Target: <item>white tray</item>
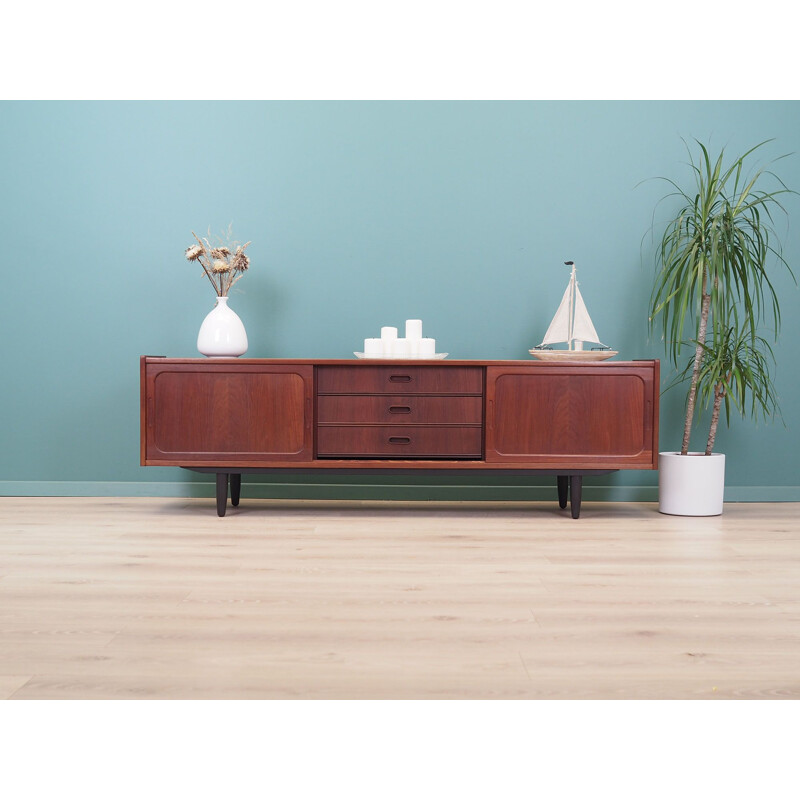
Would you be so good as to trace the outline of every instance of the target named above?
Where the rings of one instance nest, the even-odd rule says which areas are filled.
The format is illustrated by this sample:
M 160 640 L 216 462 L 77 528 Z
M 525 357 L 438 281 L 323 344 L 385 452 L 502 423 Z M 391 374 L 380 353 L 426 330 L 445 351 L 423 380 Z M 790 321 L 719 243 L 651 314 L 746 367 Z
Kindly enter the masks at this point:
M 387 360 L 444 360 L 448 355 L 448 353 L 439 353 L 432 356 L 394 355 L 383 355 L 379 356 L 367 355 L 361 352 L 354 352 L 355 356 L 360 359 Z

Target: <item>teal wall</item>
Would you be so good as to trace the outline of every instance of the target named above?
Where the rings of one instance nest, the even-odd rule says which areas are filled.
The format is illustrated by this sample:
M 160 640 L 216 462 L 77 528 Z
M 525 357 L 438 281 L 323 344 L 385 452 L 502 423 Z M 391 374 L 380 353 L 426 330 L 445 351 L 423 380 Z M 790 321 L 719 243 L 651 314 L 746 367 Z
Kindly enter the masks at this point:
M 233 226 L 237 238 L 250 239 L 251 269 L 232 293 L 231 304 L 246 324 L 252 357 L 348 357 L 383 324 L 402 325 L 405 318 L 422 318 L 427 333 L 453 358 L 522 358 L 539 341 L 561 297 L 568 274 L 561 262 L 572 258 L 579 267 L 584 296 L 600 335 L 626 359 L 663 356 L 658 341 L 647 341 L 647 304 L 652 278 L 653 243 L 645 236 L 664 185 L 646 178 L 663 175 L 689 180 L 682 136 L 727 146 L 732 154 L 773 136 L 768 156 L 799 150 L 800 102 L 564 102 L 7 102 L 0 104 L 0 183 L 4 240 L 0 492 L 7 494 L 208 494 L 208 478 L 177 469 L 139 467 L 139 354 L 194 356 L 197 329 L 214 302 L 209 283 L 182 256 L 191 234 Z M 786 425 L 737 421 L 719 434 L 717 450 L 728 454 L 728 499 L 800 500 L 798 473 L 800 390 L 798 290 L 786 275 L 777 276 L 785 310 L 776 377 Z M 250 490 L 262 496 L 519 499 L 546 495 L 516 478 L 470 479 L 442 488 L 440 480 L 364 478 L 354 485 L 318 476 L 310 488 L 284 477 Z M 587 498 L 655 498 L 656 473 L 622 472 L 588 482 Z M 669 392 L 662 400 L 661 448 L 677 448 L 683 397 Z M 799 275 L 800 204 L 792 197 L 785 252 Z M 790 186 L 800 190 L 800 153 L 780 162 L 779 173 Z

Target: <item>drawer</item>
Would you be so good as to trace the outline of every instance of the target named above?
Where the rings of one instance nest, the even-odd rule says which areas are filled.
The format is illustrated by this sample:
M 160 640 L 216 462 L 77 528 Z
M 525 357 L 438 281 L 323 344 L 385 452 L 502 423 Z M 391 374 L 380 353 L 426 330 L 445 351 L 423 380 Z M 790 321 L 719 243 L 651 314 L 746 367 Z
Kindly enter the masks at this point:
M 317 369 L 317 394 L 427 393 L 432 394 L 483 394 L 483 371 L 482 367 L 460 366 L 449 367 L 438 365 L 423 366 L 417 365 L 354 365 L 322 366 Z
M 323 395 L 318 397 L 317 412 L 319 424 L 334 423 L 408 425 L 421 424 L 482 424 L 482 396 L 384 395 Z
M 481 458 L 482 427 L 384 426 L 350 426 L 322 426 L 318 428 L 318 457 L 381 458 L 405 459 L 416 458 Z

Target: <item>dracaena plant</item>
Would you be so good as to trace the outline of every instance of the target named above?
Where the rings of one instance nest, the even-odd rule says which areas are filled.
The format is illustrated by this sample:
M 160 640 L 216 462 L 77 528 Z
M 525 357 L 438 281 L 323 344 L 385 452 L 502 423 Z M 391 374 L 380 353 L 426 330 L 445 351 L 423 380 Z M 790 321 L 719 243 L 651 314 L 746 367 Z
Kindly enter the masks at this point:
M 691 359 L 676 382 L 689 379 L 681 454 L 688 454 L 691 429 L 698 401 L 712 405 L 712 422 L 705 454 L 712 452 L 722 402 L 728 415 L 731 402 L 744 414 L 748 392 L 753 404 L 751 410 L 777 410 L 777 401 L 768 368 L 772 352 L 766 340 L 757 334 L 761 324 L 769 328 L 776 339 L 780 324 L 780 305 L 770 271 L 777 267 L 785 268 L 794 277 L 781 251 L 780 241 L 774 229 L 774 214 L 786 214 L 781 195 L 793 194 L 771 169 L 751 169 L 747 163 L 754 152 L 772 140 L 759 143 L 726 166 L 724 148 L 715 159 L 701 142 L 695 140 L 700 152 L 696 159 L 687 145 L 694 185 L 685 189 L 669 178 L 662 178 L 675 189 L 662 200 L 677 198 L 679 209 L 667 224 L 656 252 L 657 274 L 650 302 L 650 328 L 660 327 L 669 360 L 678 368 L 684 346 L 695 349 Z
M 697 405 L 704 409 L 712 408 L 711 418 L 705 453 L 709 456 L 713 451 L 721 410 L 725 409 L 726 423 L 730 424 L 731 409 L 736 410 L 743 418 L 748 411 L 754 418 L 761 414 L 766 421 L 780 413 L 776 391 L 770 373 L 770 362 L 774 363 L 774 354 L 768 341 L 759 335 L 752 337 L 749 330 L 738 330 L 732 326 L 717 332 L 705 342 L 692 342 L 702 348 L 702 355 L 696 383 Z M 673 383 L 681 383 L 692 375 L 696 363 L 693 355 Z

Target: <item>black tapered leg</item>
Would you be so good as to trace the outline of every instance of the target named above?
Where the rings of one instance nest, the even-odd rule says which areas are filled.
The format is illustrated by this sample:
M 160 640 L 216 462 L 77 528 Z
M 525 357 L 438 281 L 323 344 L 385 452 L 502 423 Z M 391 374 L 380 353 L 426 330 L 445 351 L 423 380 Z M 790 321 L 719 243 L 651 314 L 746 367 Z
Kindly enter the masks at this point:
M 241 473 L 230 473 L 230 494 L 231 504 L 235 507 L 239 505 L 241 486 Z
M 582 486 L 582 475 L 572 475 L 569 480 L 570 484 L 569 492 L 570 496 L 570 500 L 571 514 L 573 519 L 578 519 L 580 514 Z
M 562 509 L 566 508 L 568 496 L 569 479 L 568 476 L 562 475 L 557 476 L 558 499 L 560 508 Z
M 226 513 L 226 509 L 228 493 L 228 473 L 218 472 L 216 475 L 216 497 L 217 513 L 219 517 L 223 517 Z

